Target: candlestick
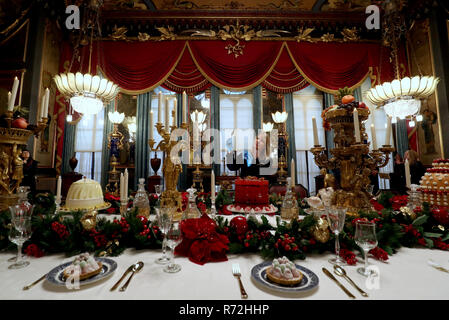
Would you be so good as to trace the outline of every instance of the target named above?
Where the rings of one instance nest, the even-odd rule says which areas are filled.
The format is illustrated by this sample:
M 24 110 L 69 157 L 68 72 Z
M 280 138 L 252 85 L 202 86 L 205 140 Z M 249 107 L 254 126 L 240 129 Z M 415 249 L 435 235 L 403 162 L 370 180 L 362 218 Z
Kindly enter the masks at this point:
M 162 92 L 159 92 L 158 103 L 158 123 L 162 123 L 162 98 L 163 100 Z
M 9 100 L 8 111 L 13 111 L 16 98 L 19 84 L 19 81 L 17 77 L 15 77 L 14 80 L 13 84 L 12 91 L 11 99 Z
M 377 150 L 377 146 L 376 135 L 375 128 L 374 124 L 371 124 L 371 128 L 372 142 L 372 146 L 373 150 Z
M 177 100 L 178 99 L 174 98 L 174 102 L 173 103 L 174 107 L 173 110 L 174 108 L 173 117 L 173 122 L 172 126 L 175 127 L 177 126 Z
M 405 171 L 406 183 L 406 187 L 410 189 L 411 185 L 411 184 L 410 167 L 408 159 L 406 159 L 405 163 L 404 167 L 405 165 Z
M 312 117 L 313 131 L 313 141 L 315 146 L 319 145 L 318 134 L 317 128 L 316 119 L 315 117 Z
M 353 112 L 353 113 L 354 131 L 356 143 L 360 143 L 361 142 L 360 129 L 359 120 L 359 116 L 357 108 L 355 108 Z
M 184 90 L 182 97 L 182 123 L 187 123 L 187 95 L 185 91 Z
M 385 141 L 385 145 L 390 145 L 391 128 L 391 117 L 388 116 L 387 123 L 386 134 Z
M 215 174 L 213 169 L 212 168 L 211 177 L 211 200 L 215 201 Z
M 291 176 L 292 186 L 294 189 L 295 185 L 295 178 L 296 174 L 295 163 L 293 159 L 291 161 Z
M 165 102 L 165 129 L 168 130 L 169 126 L 169 102 L 168 97 L 166 97 Z
M 150 140 L 153 140 L 153 127 L 154 129 L 153 125 L 154 127 L 153 120 L 153 112 L 151 109 L 150 114 L 150 127 L 149 134 Z

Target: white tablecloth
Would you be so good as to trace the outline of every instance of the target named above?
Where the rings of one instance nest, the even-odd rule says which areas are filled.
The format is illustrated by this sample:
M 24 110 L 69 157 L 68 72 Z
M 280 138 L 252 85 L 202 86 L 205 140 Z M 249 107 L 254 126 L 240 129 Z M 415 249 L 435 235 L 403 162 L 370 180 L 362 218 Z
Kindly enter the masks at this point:
M 78 290 L 69 290 L 64 287 L 57 287 L 46 281 L 42 281 L 26 292 L 22 290 L 23 286 L 28 285 L 55 267 L 72 259 L 63 255 L 51 255 L 38 258 L 26 257 L 30 262 L 30 266 L 15 270 L 7 269 L 10 264 L 7 260 L 15 255 L 11 252 L 0 253 L 0 300 L 18 299 L 57 300 L 97 300 L 131 299 L 174 300 L 240 300 L 240 293 L 237 280 L 232 276 L 231 267 L 233 263 L 239 263 L 242 271 L 242 281 L 248 294 L 248 300 L 254 299 L 261 300 L 293 299 L 350 300 L 344 292 L 321 271 L 324 266 L 333 273 L 333 266 L 327 261 L 333 254 L 308 255 L 306 259 L 294 261 L 313 271 L 319 278 L 318 288 L 308 293 L 296 294 L 277 293 L 261 287 L 251 279 L 251 268 L 264 261 L 259 254 L 228 255 L 228 262 L 208 263 L 202 266 L 196 264 L 183 257 L 176 257 L 176 262 L 182 266 L 182 270 L 174 274 L 165 273 L 162 266 L 154 262 L 161 254 L 161 250 L 140 250 L 128 249 L 121 255 L 113 258 L 118 264 L 117 270 L 111 277 L 90 285 L 83 286 Z M 336 276 L 340 282 L 352 292 L 358 300 L 372 299 L 376 300 L 415 299 L 449 299 L 449 274 L 436 270 L 427 264 L 427 259 L 432 259 L 449 269 L 449 253 L 441 250 L 401 248 L 398 253 L 390 257 L 386 263 L 369 258 L 370 264 L 377 265 L 380 273 L 379 289 L 367 289 L 364 276 L 357 274 L 356 268 L 363 265 L 361 256 L 357 266 L 345 266 L 347 274 L 363 289 L 369 293 L 369 298 L 364 298 L 343 278 Z M 144 268 L 136 274 L 125 292 L 121 292 L 117 289 L 113 292 L 108 291 L 129 266 L 138 261 L 144 261 Z

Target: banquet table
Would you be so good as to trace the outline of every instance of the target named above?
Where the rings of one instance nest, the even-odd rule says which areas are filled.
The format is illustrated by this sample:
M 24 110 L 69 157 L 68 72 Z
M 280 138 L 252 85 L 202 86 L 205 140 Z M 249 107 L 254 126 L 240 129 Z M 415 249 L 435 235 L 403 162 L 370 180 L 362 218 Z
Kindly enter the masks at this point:
M 69 289 L 53 285 L 46 280 L 40 282 L 29 290 L 25 291 L 21 289 L 36 280 L 60 264 L 72 261 L 71 257 L 60 254 L 47 255 L 41 258 L 25 257 L 31 263 L 25 268 L 13 270 L 7 268 L 11 263 L 6 260 L 14 256 L 15 252 L 0 252 L 0 287 L 8 289 L 0 291 L 0 300 L 203 300 L 241 300 L 238 282 L 232 273 L 232 264 L 239 263 L 242 275 L 242 281 L 248 295 L 248 300 L 352 300 L 329 278 L 322 271 L 323 266 L 333 273 L 333 265 L 328 262 L 329 258 L 333 257 L 333 253 L 307 255 L 306 260 L 296 260 L 295 263 L 313 271 L 319 278 L 319 285 L 311 291 L 300 293 L 286 293 L 274 291 L 261 285 L 251 278 L 251 269 L 265 260 L 258 254 L 228 254 L 228 261 L 209 263 L 202 265 L 195 264 L 185 257 L 176 256 L 175 261 L 183 267 L 179 273 L 170 274 L 163 271 L 163 266 L 154 262 L 162 254 L 161 250 L 142 250 L 128 249 L 118 257 L 109 257 L 117 262 L 117 268 L 111 276 L 94 283 L 82 286 L 78 289 Z M 369 263 L 379 268 L 379 288 L 367 288 L 366 278 L 358 273 L 356 269 L 364 264 L 361 256 L 357 257 L 359 261 L 356 266 L 345 266 L 348 276 L 364 290 L 368 293 L 369 297 L 365 298 L 342 277 L 335 276 L 346 288 L 356 296 L 356 300 L 440 300 L 449 298 L 449 274 L 430 267 L 427 262 L 430 258 L 449 270 L 449 253 L 441 250 L 417 248 L 402 248 L 385 262 L 370 258 Z M 111 293 L 110 289 L 130 265 L 138 261 L 144 262 L 144 268 L 135 275 L 126 291 L 122 293 L 117 289 Z M 125 283 L 126 277 L 121 284 Z

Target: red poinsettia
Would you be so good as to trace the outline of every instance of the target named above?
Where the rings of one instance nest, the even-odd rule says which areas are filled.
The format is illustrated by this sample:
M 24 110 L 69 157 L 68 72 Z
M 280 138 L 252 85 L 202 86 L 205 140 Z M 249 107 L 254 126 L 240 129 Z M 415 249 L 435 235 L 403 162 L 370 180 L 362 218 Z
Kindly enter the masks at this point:
M 371 199 L 370 201 L 375 210 L 379 212 L 383 210 L 384 208 L 384 206 L 379 203 L 374 199 Z
M 36 257 L 38 258 L 43 256 L 44 254 L 44 253 L 37 245 L 32 243 L 27 246 L 24 251 L 26 255 Z
M 400 195 L 392 197 L 390 200 L 389 200 L 391 204 L 393 209 L 397 211 L 398 210 L 400 210 L 400 208 L 407 205 L 407 201 L 408 197 L 407 195 Z
M 181 222 L 181 228 L 183 235 L 183 240 L 175 249 L 175 254 L 188 257 L 190 261 L 202 265 L 208 262 L 214 262 L 227 261 L 226 253 L 228 250 L 229 239 L 223 234 L 219 234 L 216 230 L 216 222 L 210 218 L 205 214 L 199 218 L 195 219 L 186 219 Z

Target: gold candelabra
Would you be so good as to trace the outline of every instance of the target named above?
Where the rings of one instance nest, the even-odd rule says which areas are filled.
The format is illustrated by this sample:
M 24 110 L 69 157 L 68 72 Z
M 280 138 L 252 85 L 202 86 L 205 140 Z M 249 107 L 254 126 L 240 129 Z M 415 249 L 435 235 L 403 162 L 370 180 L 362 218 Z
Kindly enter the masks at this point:
M 124 137 L 122 133 L 118 129 L 118 124 L 114 122 L 113 126 L 113 130 L 108 136 L 108 149 L 111 149 L 110 165 L 113 170 L 109 171 L 108 183 L 106 186 L 106 190 L 110 193 L 116 196 L 119 196 L 119 190 L 120 172 L 116 170 L 116 166 L 120 164 L 117 158 L 119 150 L 123 149 L 123 143 Z
M 370 176 L 374 171 L 387 165 L 389 161 L 389 154 L 395 150 L 391 145 L 384 145 L 380 148 L 370 151 L 369 148 L 368 136 L 365 132 L 363 121 L 367 120 L 370 113 L 368 109 L 357 108 L 359 115 L 359 128 L 361 135 L 361 142 L 356 142 L 353 116 L 351 110 L 343 108 L 328 111 L 325 115 L 325 120 L 329 122 L 331 127 L 334 132 L 334 143 L 335 147 L 330 151 L 331 157 L 325 152 L 325 148 L 320 145 L 315 145 L 311 150 L 314 156 L 315 163 L 317 164 L 325 175 L 325 187 L 331 187 L 335 190 L 332 200 L 332 204 L 338 206 L 348 208 L 348 214 L 356 216 L 361 209 L 370 210 L 372 207 L 370 201 L 371 196 L 368 191 L 368 187 L 371 183 Z M 330 170 L 339 171 L 339 174 L 333 174 L 327 171 Z
M 165 189 L 162 193 L 160 199 L 160 207 L 176 208 L 180 211 L 182 211 L 182 199 L 181 194 L 177 189 L 177 185 L 180 173 L 182 172 L 182 165 L 180 161 L 172 161 L 174 160 L 171 156 L 174 147 L 180 144 L 181 148 L 177 151 L 183 151 L 187 150 L 188 146 L 186 141 L 180 140 L 181 141 L 171 139 L 171 133 L 175 130 L 180 128 L 171 125 L 168 129 L 160 122 L 156 123 L 156 128 L 162 139 L 156 147 L 154 147 L 155 143 L 155 139 L 149 139 L 150 150 L 154 152 L 161 151 L 164 153 L 164 159 L 162 171 L 165 182 Z M 181 126 L 182 129 L 187 130 L 188 124 L 183 122 Z
M 278 181 L 281 182 L 285 183 L 288 172 L 287 173 L 286 169 L 288 166 L 286 158 L 288 151 L 288 134 L 286 131 L 286 122 L 281 122 L 283 123 L 279 123 L 278 142 L 279 153 L 278 166 L 278 171 L 277 173 L 278 177 Z
M 7 126 L 5 127 L 0 127 L 0 210 L 6 210 L 9 206 L 17 203 L 19 197 L 15 193 L 21 183 L 24 176 L 23 173 L 23 161 L 20 156 L 22 151 L 22 146 L 27 145 L 27 142 L 30 136 L 34 134 L 38 139 L 41 132 L 43 132 L 47 125 L 48 118 L 43 118 L 35 125 L 27 126 L 31 129 L 21 129 L 12 127 L 13 115 L 13 111 L 6 111 L 5 118 Z

